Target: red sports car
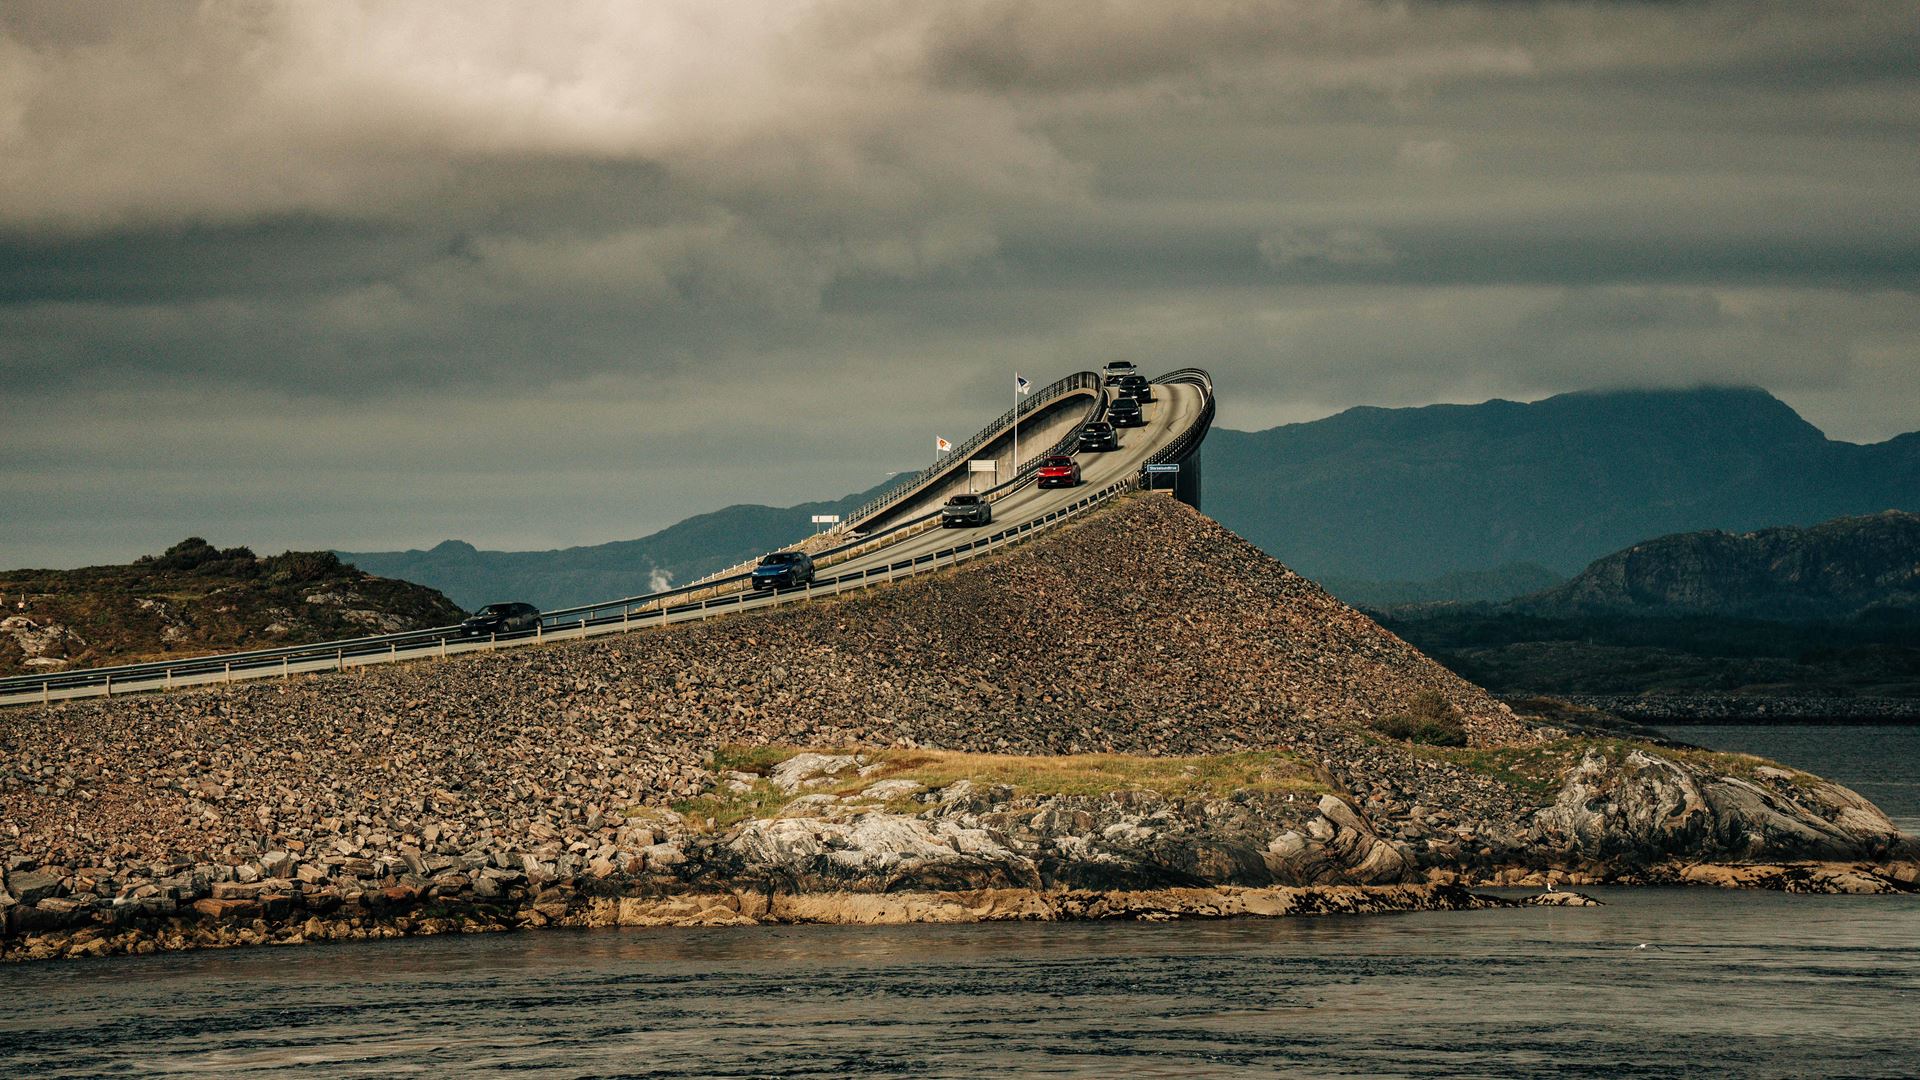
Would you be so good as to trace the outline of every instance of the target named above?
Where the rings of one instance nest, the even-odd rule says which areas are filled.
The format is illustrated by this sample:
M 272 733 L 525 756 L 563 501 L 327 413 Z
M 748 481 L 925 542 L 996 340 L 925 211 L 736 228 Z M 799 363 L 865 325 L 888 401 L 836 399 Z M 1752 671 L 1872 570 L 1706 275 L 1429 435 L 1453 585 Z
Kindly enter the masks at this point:
M 1055 456 L 1042 459 L 1037 474 L 1037 486 L 1042 488 L 1063 486 L 1068 487 L 1077 486 L 1081 481 L 1081 472 L 1079 464 L 1072 458 L 1064 456 Z

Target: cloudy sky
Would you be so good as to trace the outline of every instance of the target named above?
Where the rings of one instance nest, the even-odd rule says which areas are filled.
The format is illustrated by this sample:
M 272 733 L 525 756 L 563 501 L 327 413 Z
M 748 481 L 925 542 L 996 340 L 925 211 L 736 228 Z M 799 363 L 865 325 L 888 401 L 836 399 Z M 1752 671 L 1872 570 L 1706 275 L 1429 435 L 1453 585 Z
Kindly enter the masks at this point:
M 1006 406 L 1012 371 L 1046 378 L 1119 357 L 1156 369 L 1201 363 L 1217 375 L 1224 425 L 1255 429 L 1363 405 L 1535 397 L 1593 386 L 1759 383 L 1837 438 L 1873 442 L 1920 425 L 1920 2 L 1573 3 L 1311 0 L 1211 3 L 632 2 L 5 0 L 0 23 L 0 565 L 64 565 L 129 558 L 192 533 L 259 549 L 420 547 L 450 536 L 509 549 L 625 539 L 729 502 L 790 503 L 866 487 Z

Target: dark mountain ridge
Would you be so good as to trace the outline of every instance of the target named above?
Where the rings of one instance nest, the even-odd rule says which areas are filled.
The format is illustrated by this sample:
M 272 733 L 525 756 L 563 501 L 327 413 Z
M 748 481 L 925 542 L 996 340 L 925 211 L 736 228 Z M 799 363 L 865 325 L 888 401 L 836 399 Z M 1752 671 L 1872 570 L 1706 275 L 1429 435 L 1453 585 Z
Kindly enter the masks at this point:
M 1896 509 L 1920 510 L 1920 433 L 1865 446 L 1831 440 L 1770 393 L 1755 387 L 1706 387 L 1688 390 L 1613 390 L 1565 394 L 1531 403 L 1505 401 L 1399 409 L 1359 407 L 1322 420 L 1253 432 L 1216 430 L 1206 443 L 1206 510 L 1228 526 L 1311 576 L 1400 582 L 1528 562 L 1569 575 L 1595 558 L 1650 536 L 1705 529 L 1742 531 Z
M 1393 409 L 1361 406 L 1318 421 L 1253 432 L 1216 429 L 1205 444 L 1205 511 L 1354 602 L 1380 607 L 1424 600 L 1497 600 L 1546 587 L 1604 555 L 1653 536 L 1707 529 L 1745 531 L 1894 509 L 1920 510 L 1920 432 L 1865 446 L 1831 440 L 1778 399 L 1756 387 L 1709 387 L 1689 390 L 1613 390 L 1565 394 L 1531 403 L 1506 401 Z M 550 608 L 602 601 L 694 579 L 807 536 L 812 514 L 842 513 L 885 488 L 787 507 L 732 505 L 637 539 L 548 551 L 483 551 L 456 539 L 426 550 L 339 553 L 373 572 L 429 584 L 466 606 L 517 598 Z

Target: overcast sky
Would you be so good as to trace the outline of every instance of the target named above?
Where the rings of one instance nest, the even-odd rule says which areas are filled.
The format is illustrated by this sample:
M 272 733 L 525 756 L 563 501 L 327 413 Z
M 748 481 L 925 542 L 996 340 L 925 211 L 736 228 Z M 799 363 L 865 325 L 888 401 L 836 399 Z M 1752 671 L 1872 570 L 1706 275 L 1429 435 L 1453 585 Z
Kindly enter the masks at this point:
M 1154 370 L 1199 363 L 1217 376 L 1223 425 L 1255 429 L 1365 405 L 1523 398 L 1598 386 L 1750 382 L 1772 389 L 1835 438 L 1874 442 L 1920 425 L 1920 2 L 1498 3 L 1285 0 L 1269 3 L 572 2 L 4 2 L 0 28 L 0 566 L 118 562 L 192 534 L 259 549 L 421 547 L 450 536 L 507 549 L 626 539 L 730 502 L 790 503 L 862 489 L 1006 407 L 1013 371 L 1044 379 L 1120 357 Z

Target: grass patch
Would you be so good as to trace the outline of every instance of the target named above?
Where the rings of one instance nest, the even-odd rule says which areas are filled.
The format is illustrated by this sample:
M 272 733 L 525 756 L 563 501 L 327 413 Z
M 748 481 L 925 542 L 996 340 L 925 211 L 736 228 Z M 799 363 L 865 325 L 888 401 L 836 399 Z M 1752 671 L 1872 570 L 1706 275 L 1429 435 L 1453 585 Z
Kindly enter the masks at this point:
M 1467 743 L 1467 732 L 1459 709 L 1437 691 L 1425 690 L 1415 695 L 1407 710 L 1383 716 L 1373 721 L 1372 726 L 1378 732 L 1391 738 L 1412 743 L 1439 746 L 1464 747 Z
M 1118 754 L 1091 754 L 1044 756 L 1007 755 L 915 750 L 884 750 L 871 755 L 881 768 L 865 779 L 844 786 L 853 792 L 879 779 L 908 779 L 936 789 L 966 778 L 979 786 L 1008 785 L 1019 795 L 1101 795 L 1126 790 L 1150 790 L 1169 797 L 1222 797 L 1241 790 L 1311 792 L 1327 791 L 1309 767 L 1285 752 L 1274 750 L 1185 757 L 1160 757 Z
M 766 745 L 749 745 L 729 744 L 711 754 L 709 768 L 716 773 L 731 771 L 764 775 L 780 763 L 804 751 L 794 747 Z
M 1409 749 L 1417 758 L 1451 764 L 1489 777 L 1541 800 L 1551 799 L 1559 790 L 1567 773 L 1589 752 L 1599 752 L 1609 764 L 1620 765 L 1634 750 L 1698 770 L 1758 782 L 1758 770 L 1763 767 L 1780 769 L 1791 774 L 1794 780 L 1811 779 L 1810 775 L 1751 754 L 1701 750 L 1676 749 L 1624 738 L 1573 737 L 1535 745 L 1474 748 L 1415 746 Z
M 883 780 L 909 780 L 935 790 L 966 779 L 981 787 L 1010 786 L 1017 796 L 1096 796 L 1131 790 L 1150 790 L 1168 798 L 1223 797 L 1239 791 L 1288 792 L 1316 795 L 1330 790 L 1311 767 L 1286 752 L 1276 750 L 1182 757 L 1104 754 L 1034 756 L 891 749 L 815 748 L 815 752 L 863 755 L 868 774 L 860 777 L 850 770 L 824 784 L 789 795 L 764 778 L 781 762 L 810 749 L 790 746 L 727 746 L 714 753 L 711 766 L 716 773 L 750 773 L 760 777 L 741 792 L 722 787 L 672 806 L 693 827 L 718 831 L 744 820 L 776 817 L 787 803 L 805 793 L 850 797 Z M 908 796 L 858 809 L 911 813 L 923 805 Z
M 1540 801 L 1550 800 L 1561 787 L 1564 773 L 1580 760 L 1583 750 L 1576 744 L 1579 740 L 1560 740 L 1553 743 L 1525 746 L 1474 748 L 1443 746 L 1413 746 L 1410 751 L 1418 758 L 1449 764 L 1489 777 Z

